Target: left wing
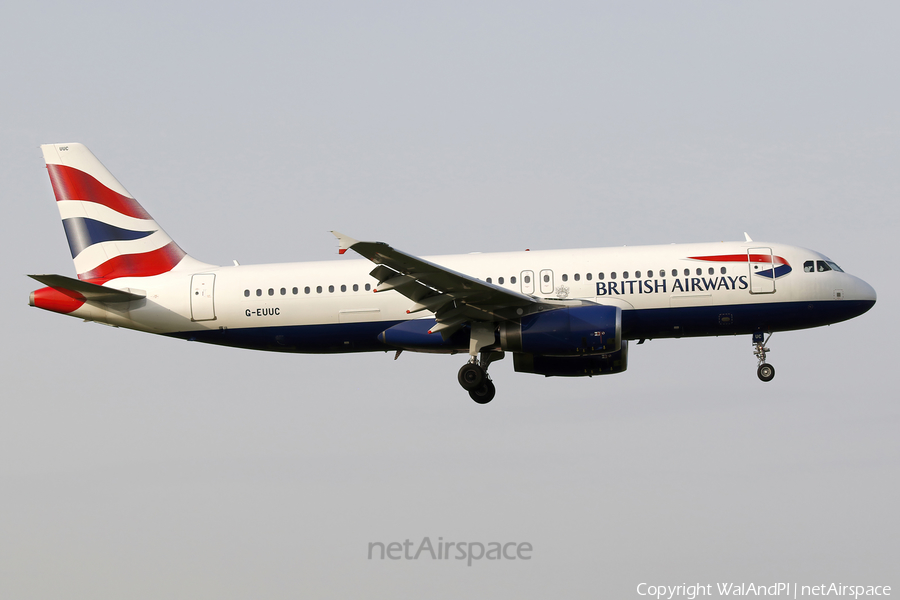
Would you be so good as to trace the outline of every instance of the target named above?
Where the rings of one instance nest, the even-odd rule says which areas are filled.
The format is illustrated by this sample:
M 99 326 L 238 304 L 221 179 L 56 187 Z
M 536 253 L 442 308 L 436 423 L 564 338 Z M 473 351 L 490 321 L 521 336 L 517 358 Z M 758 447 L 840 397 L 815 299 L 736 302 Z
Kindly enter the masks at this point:
M 341 254 L 351 249 L 378 265 L 370 274 L 379 281 L 375 291 L 380 293 L 394 289 L 414 302 L 407 314 L 429 309 L 434 314 L 438 324 L 429 332 L 440 332 L 446 338 L 468 322 L 488 322 L 518 319 L 531 312 L 587 303 L 579 300 L 564 301 L 540 299 L 504 288 L 447 268 L 395 249 L 383 242 L 361 242 L 332 230 L 339 241 Z

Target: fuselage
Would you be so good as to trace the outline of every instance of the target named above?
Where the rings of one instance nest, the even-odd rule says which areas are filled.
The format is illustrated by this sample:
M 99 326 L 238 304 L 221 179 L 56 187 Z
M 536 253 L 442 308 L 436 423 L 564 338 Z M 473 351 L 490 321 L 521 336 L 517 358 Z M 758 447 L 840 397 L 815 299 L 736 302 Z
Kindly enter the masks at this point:
M 428 261 L 526 295 L 554 299 L 577 299 L 622 308 L 623 339 L 732 335 L 809 328 L 850 319 L 868 310 L 876 300 L 875 292 L 865 281 L 842 271 L 821 253 L 794 246 L 756 241 L 430 256 Z M 315 353 L 387 350 L 392 348 L 378 339 L 381 332 L 408 319 L 434 318 L 428 311 L 407 314 L 411 301 L 394 291 L 374 292 L 378 284 L 369 274 L 373 264 L 367 260 L 341 259 L 329 261 L 219 267 L 192 262 L 159 276 L 115 279 L 105 285 L 144 292 L 147 299 L 117 311 L 109 306 L 87 304 L 70 314 L 96 321 L 203 342 L 265 350 Z
M 361 241 L 333 230 L 341 255 L 350 250 L 363 259 L 221 267 L 199 262 L 186 253 L 82 143 L 41 145 L 78 279 L 58 274 L 30 275 L 45 286 L 30 293 L 30 305 L 87 320 L 195 341 L 260 350 L 303 353 L 337 353 L 387 350 L 467 354 L 469 358 L 456 375 L 460 385 L 479 405 L 491 402 L 496 390 L 487 368 L 510 353 L 515 371 L 553 377 L 587 377 L 620 373 L 627 369 L 629 340 L 751 334 L 759 380 L 773 380 L 775 367 L 766 362 L 768 337 L 774 332 L 814 327 L 846 320 L 866 312 L 877 301 L 873 288 L 817 252 L 783 244 L 742 242 L 534 251 L 418 257 L 381 242 Z

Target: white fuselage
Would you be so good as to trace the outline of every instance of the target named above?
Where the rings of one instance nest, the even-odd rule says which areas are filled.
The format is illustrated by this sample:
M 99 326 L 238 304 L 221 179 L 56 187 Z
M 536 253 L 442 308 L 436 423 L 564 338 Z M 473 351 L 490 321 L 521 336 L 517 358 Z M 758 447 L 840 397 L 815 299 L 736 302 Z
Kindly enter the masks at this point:
M 756 242 L 714 243 L 453 255 L 427 257 L 429 261 L 515 291 L 540 298 L 581 299 L 630 311 L 707 308 L 721 312 L 736 307 L 809 303 L 849 303 L 875 300 L 874 290 L 862 280 L 841 271 L 804 270 L 804 263 L 828 260 L 819 253 L 794 246 Z M 427 311 L 407 315 L 411 301 L 394 291 L 374 293 L 377 282 L 369 275 L 373 263 L 358 258 L 329 261 L 221 267 L 181 268 L 154 277 L 122 278 L 107 282 L 108 286 L 145 292 L 147 299 L 122 310 L 87 304 L 72 315 L 154 333 L 175 334 L 210 331 L 259 330 L 293 327 L 365 324 L 388 326 L 403 320 L 434 317 Z M 791 268 L 786 275 L 762 277 L 756 273 L 774 265 L 735 260 L 749 252 L 781 258 Z M 768 326 L 766 322 L 734 324 L 729 332 L 727 319 L 721 334 L 740 333 Z M 651 332 L 626 327 L 626 335 L 633 339 L 667 334 L 656 322 Z M 782 323 L 768 329 L 795 329 L 822 324 L 814 319 L 787 327 Z M 347 343 L 346 351 L 373 349 Z M 690 330 L 671 335 L 692 335 Z M 332 346 L 329 351 L 340 351 L 340 346 Z M 189 339 L 210 340 L 186 335 Z

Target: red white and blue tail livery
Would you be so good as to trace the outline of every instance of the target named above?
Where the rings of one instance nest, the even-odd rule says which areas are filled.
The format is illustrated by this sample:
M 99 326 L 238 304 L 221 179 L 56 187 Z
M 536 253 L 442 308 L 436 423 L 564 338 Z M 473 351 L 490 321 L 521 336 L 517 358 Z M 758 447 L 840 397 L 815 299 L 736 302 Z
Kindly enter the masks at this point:
M 781 243 L 734 242 L 454 255 L 420 258 L 379 242 L 362 242 L 336 232 L 340 255 L 351 249 L 363 259 L 242 266 L 216 266 L 200 262 L 187 255 L 84 145 L 71 143 L 41 146 L 75 266 L 77 278 L 61 275 L 30 275 L 46 286 L 31 293 L 30 305 L 88 320 L 194 341 L 261 350 L 302 353 L 335 353 L 395 350 L 469 355 L 457 379 L 473 400 L 483 405 L 493 399 L 496 389 L 487 371 L 489 364 L 511 353 L 515 371 L 550 376 L 590 376 L 619 373 L 627 369 L 629 340 L 751 334 L 759 379 L 770 382 L 775 369 L 766 362 L 767 340 L 774 332 L 810 328 L 843 321 L 867 312 L 877 301 L 873 288 L 818 252 Z
M 83 144 L 42 145 L 44 157 L 79 279 L 100 283 L 119 277 L 128 276 L 144 277 L 172 271 L 187 255 L 162 229 L 143 208 L 94 156 Z

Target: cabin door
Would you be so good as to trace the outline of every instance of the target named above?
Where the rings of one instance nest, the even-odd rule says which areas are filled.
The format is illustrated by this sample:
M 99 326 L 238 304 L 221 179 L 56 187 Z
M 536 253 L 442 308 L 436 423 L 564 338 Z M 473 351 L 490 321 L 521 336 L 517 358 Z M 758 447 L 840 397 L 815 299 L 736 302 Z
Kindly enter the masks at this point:
M 750 294 L 766 294 L 775 292 L 775 266 L 774 257 L 771 248 L 750 248 L 748 251 L 748 258 L 750 289 Z
M 192 276 L 191 285 L 191 315 L 192 321 L 203 321 L 216 319 L 214 308 L 214 290 L 215 274 L 196 274 Z

